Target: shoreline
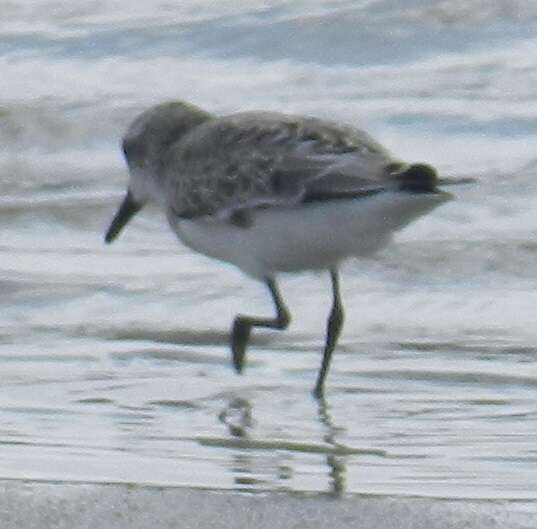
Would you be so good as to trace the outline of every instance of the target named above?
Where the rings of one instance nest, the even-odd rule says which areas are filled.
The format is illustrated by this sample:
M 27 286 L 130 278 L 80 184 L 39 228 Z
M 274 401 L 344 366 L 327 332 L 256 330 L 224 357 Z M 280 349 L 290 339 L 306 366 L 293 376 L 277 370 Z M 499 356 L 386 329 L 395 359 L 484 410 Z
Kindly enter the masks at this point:
M 444 500 L 396 496 L 346 495 L 339 497 L 323 494 L 275 492 L 245 493 L 230 491 L 120 484 L 48 483 L 12 480 L 0 480 L 0 524 L 3 529 L 49 529 L 63 527 L 74 529 L 133 529 L 185 527 L 222 527 L 267 529 L 292 528 L 319 528 L 329 526 L 334 529 L 349 527 L 366 527 L 370 529 L 385 529 L 405 527 L 436 529 L 490 529 L 494 527 L 505 529 L 529 529 L 535 526 L 537 507 L 530 502 Z

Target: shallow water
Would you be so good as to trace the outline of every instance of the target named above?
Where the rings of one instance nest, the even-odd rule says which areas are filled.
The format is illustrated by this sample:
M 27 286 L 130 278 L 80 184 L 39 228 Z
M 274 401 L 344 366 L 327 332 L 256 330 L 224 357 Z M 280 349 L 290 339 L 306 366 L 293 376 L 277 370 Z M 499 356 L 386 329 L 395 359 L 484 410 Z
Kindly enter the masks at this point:
M 7 3 L 0 27 L 2 86 L 0 90 L 0 358 L 3 364 L 0 403 L 0 478 L 50 481 L 151 484 L 252 491 L 326 492 L 528 501 L 531 510 L 537 495 L 537 381 L 535 309 L 537 302 L 536 180 L 537 114 L 537 10 L 527 2 L 406 2 L 398 9 L 383 1 L 263 3 L 228 2 L 203 13 L 194 1 L 175 6 L 154 1 L 132 9 L 124 0 L 90 3 L 85 8 L 44 0 Z M 342 285 L 348 320 L 328 380 L 327 400 L 319 404 L 309 395 L 319 364 L 326 316 L 330 305 L 329 280 L 323 274 L 283 278 L 280 285 L 295 318 L 289 332 L 256 331 L 244 377 L 235 375 L 229 363 L 228 330 L 235 313 L 269 314 L 272 308 L 264 288 L 230 268 L 189 252 L 175 241 L 158 212 L 141 215 L 112 247 L 103 246 L 103 233 L 125 188 L 126 173 L 117 143 L 125 127 L 140 109 L 169 98 L 184 98 L 216 112 L 269 109 L 313 114 L 364 126 L 401 158 L 434 163 L 444 174 L 477 177 L 481 184 L 454 190 L 458 198 L 401 232 L 392 245 L 373 259 L 345 264 Z

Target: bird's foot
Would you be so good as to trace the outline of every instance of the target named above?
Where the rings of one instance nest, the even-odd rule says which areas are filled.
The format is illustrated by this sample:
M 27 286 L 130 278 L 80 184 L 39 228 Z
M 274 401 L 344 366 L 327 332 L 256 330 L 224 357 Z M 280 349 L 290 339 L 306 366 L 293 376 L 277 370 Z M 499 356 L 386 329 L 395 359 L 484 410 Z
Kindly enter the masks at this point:
M 238 316 L 234 322 L 231 335 L 231 340 L 232 360 L 234 369 L 240 374 L 243 370 L 245 362 L 245 355 L 246 347 L 250 338 L 251 326 Z
M 324 384 L 320 384 L 318 381 L 312 392 L 313 397 L 318 400 L 320 400 L 324 399 Z

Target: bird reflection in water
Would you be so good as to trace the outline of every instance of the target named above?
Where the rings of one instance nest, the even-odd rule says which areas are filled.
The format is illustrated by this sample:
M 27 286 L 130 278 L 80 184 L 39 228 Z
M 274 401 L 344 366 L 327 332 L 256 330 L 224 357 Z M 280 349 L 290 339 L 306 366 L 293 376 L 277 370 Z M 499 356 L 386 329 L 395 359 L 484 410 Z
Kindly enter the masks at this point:
M 308 443 L 279 440 L 256 440 L 253 432 L 256 426 L 252 403 L 247 399 L 240 397 L 233 397 L 219 414 L 217 419 L 227 427 L 230 437 L 224 446 L 235 449 L 230 467 L 237 490 L 249 492 L 256 490 L 293 491 L 292 481 L 297 475 L 295 454 L 317 454 L 325 457 L 328 480 L 325 490 L 329 495 L 337 497 L 345 493 L 346 487 L 346 458 L 353 451 L 337 441 L 338 436 L 343 435 L 345 430 L 334 425 L 330 412 L 330 407 L 323 398 L 317 402 L 317 417 L 323 431 L 322 444 L 314 442 Z

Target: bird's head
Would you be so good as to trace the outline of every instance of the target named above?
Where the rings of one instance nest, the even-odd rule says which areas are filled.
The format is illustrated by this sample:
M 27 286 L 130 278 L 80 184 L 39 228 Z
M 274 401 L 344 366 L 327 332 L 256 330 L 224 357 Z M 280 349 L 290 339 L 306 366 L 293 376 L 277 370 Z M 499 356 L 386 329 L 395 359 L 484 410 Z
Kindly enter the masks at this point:
M 158 202 L 162 200 L 162 187 L 160 165 L 167 150 L 187 133 L 201 123 L 211 118 L 210 114 L 194 106 L 184 102 L 177 101 L 160 104 L 145 111 L 134 120 L 128 128 L 123 138 L 122 147 L 129 170 L 130 178 L 126 195 L 122 202 L 105 235 L 105 241 L 110 244 L 130 220 L 144 205 L 150 202 Z

